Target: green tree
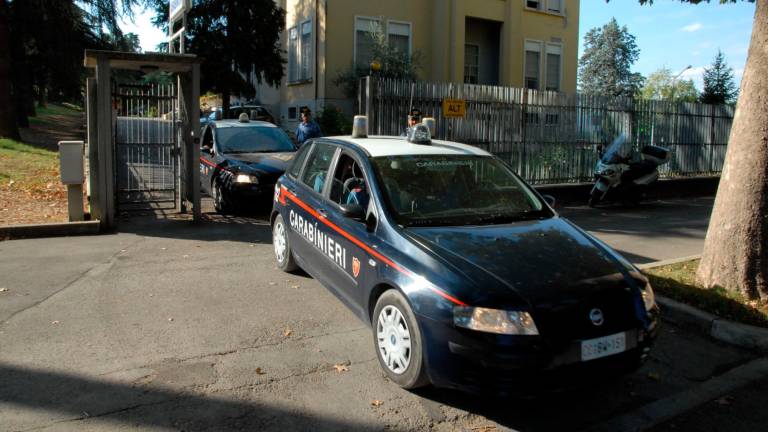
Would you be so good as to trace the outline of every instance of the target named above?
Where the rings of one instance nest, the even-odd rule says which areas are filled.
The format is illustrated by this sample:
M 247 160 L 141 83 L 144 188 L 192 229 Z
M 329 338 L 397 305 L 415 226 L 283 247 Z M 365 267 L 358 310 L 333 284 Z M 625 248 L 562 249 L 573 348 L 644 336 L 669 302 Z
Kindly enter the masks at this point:
M 583 93 L 613 96 L 634 96 L 643 84 L 643 77 L 638 73 L 631 72 L 631 67 L 638 60 L 640 51 L 636 44 L 634 35 L 630 34 L 626 26 L 620 27 L 616 19 L 612 18 L 610 22 L 602 27 L 590 29 L 584 37 L 584 53 L 579 61 L 579 88 Z
M 0 0 L 0 108 L 0 137 L 6 137 L 14 139 L 19 139 L 19 132 L 14 113 L 14 105 L 11 94 L 11 65 L 10 40 L 10 7 L 7 0 Z
M 661 68 L 648 76 L 643 86 L 639 91 L 638 96 L 643 99 L 671 101 L 674 102 L 696 102 L 698 99 L 698 92 L 692 80 L 681 80 L 672 75 L 672 71 L 667 68 Z
M 765 102 L 768 97 L 768 35 L 768 0 L 757 1 L 748 56 L 741 85 L 724 165 L 697 275 L 697 282 L 706 287 L 720 286 L 729 290 L 740 292 L 750 299 L 768 301 L 768 206 L 768 129 L 768 110 Z M 720 0 L 720 3 L 735 3 L 737 0 Z M 700 3 L 702 0 L 681 0 L 690 3 Z M 639 0 L 641 4 L 653 2 L 649 0 Z
M 700 98 L 702 103 L 713 104 L 718 104 L 735 103 L 738 92 L 735 82 L 732 69 L 727 64 L 724 54 L 719 49 L 710 68 L 705 68 L 703 76 L 704 89 Z
M 285 26 L 285 12 L 272 0 L 194 0 L 188 16 L 187 51 L 203 58 L 201 69 L 201 93 L 212 91 L 222 95 L 222 108 L 228 112 L 231 94 L 240 94 L 250 98 L 255 94 L 255 84 L 265 83 L 271 86 L 279 86 L 283 77 L 285 60 L 280 44 L 280 36 Z M 159 27 L 167 26 L 166 22 L 169 6 L 168 0 L 148 0 L 156 9 L 156 15 L 153 21 Z M 250 80 L 250 72 L 254 74 L 256 82 Z
M 341 88 L 346 96 L 353 100 L 356 96 L 360 78 L 373 74 L 380 77 L 412 81 L 417 78 L 417 74 L 421 67 L 421 54 L 418 50 L 410 54 L 401 51 L 395 46 L 390 44 L 387 36 L 379 24 L 373 24 L 368 34 L 372 43 L 372 59 L 379 66 L 379 70 L 373 70 L 372 65 L 360 65 L 352 64 L 347 70 L 339 72 L 333 82 L 337 86 Z

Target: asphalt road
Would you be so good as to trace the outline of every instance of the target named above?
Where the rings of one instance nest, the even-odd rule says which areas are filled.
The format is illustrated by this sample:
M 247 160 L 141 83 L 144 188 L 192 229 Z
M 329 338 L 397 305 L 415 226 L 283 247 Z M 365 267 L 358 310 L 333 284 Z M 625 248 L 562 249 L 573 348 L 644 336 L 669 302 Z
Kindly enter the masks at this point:
M 370 330 L 312 278 L 278 272 L 274 266 L 269 227 L 257 217 L 214 218 L 196 227 L 181 219 L 153 220 L 147 217 L 124 222 L 119 234 L 91 237 L 1 241 L 0 247 L 0 303 L 0 430 L 397 430 L 574 430 L 598 425 L 643 406 L 697 386 L 755 358 L 753 354 L 720 344 L 671 323 L 665 323 L 652 358 L 643 368 L 626 378 L 596 383 L 591 388 L 528 400 L 483 398 L 432 388 L 407 393 L 387 381 L 376 360 Z M 707 200 L 655 202 L 634 210 L 565 208 L 563 213 L 636 260 L 653 260 L 699 252 L 708 213 Z

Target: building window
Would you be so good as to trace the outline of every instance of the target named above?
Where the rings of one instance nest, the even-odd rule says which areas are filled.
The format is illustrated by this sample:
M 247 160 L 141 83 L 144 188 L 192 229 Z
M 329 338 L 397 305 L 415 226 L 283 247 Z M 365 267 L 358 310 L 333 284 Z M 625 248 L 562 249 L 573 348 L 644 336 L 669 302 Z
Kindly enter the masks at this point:
M 541 8 L 541 4 L 542 0 L 525 0 L 526 6 L 527 7 L 533 9 L 540 10 Z
M 525 88 L 538 90 L 540 86 L 541 42 L 531 41 L 525 41 L 525 64 L 524 68 L 525 76 Z
M 387 30 L 389 46 L 402 53 L 410 55 L 411 51 L 411 24 L 403 22 L 389 21 L 387 24 Z
M 562 49 L 561 45 L 548 43 L 546 48 L 547 52 L 546 61 L 546 90 L 551 91 L 560 91 L 561 75 L 561 55 Z
M 355 20 L 355 64 L 359 67 L 368 69 L 373 59 L 374 36 L 381 31 L 379 19 L 357 17 Z
M 288 107 L 288 119 L 291 120 L 296 120 L 297 118 L 297 107 L 293 106 L 295 107 Z
M 312 78 L 312 57 L 313 52 L 312 39 L 312 21 L 304 21 L 301 26 L 300 51 L 300 80 L 308 80 Z
M 465 54 L 464 77 L 464 82 L 470 84 L 477 84 L 479 81 L 479 46 L 474 44 L 465 44 Z
M 294 82 L 298 80 L 298 32 L 296 27 L 289 28 L 288 55 L 288 82 Z
M 562 14 L 563 12 L 563 0 L 547 0 L 547 11 L 551 13 Z

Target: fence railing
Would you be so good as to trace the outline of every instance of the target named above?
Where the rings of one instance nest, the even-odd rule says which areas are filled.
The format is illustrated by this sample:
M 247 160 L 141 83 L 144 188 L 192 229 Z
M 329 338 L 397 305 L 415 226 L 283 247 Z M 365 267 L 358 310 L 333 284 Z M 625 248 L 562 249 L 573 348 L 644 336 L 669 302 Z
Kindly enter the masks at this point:
M 592 95 L 572 94 L 507 87 L 449 83 L 413 82 L 367 77 L 360 81 L 359 103 L 361 110 L 369 116 L 369 133 L 379 135 L 399 135 L 405 128 L 407 113 L 412 105 L 418 107 L 424 115 L 437 119 L 436 138 L 478 146 L 504 159 L 528 181 L 535 184 L 580 182 L 592 180 L 597 155 L 596 148 L 598 144 L 606 145 L 621 133 L 625 133 L 636 150 L 651 143 L 672 149 L 671 161 L 659 168 L 663 177 L 709 175 L 721 172 L 734 112 L 732 106 L 601 97 Z M 445 98 L 466 100 L 466 114 L 464 118 L 444 118 L 442 102 Z

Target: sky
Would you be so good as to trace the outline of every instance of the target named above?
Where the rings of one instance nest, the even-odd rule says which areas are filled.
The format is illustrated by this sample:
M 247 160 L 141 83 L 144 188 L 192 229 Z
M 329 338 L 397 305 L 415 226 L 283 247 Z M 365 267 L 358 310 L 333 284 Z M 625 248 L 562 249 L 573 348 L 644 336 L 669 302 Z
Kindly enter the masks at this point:
M 638 0 L 613 0 L 607 3 L 603 0 L 581 0 L 580 23 L 580 55 L 584 35 L 589 29 L 604 25 L 614 16 L 620 25 L 626 25 L 630 33 L 634 35 L 640 51 L 640 57 L 632 70 L 646 76 L 663 67 L 668 67 L 675 75 L 690 65 L 681 77 L 693 80 L 699 90 L 703 87 L 701 78 L 704 68 L 710 65 L 719 47 L 724 52 L 727 62 L 733 69 L 738 84 L 741 78 L 746 60 L 754 14 L 755 4 L 746 2 L 722 5 L 717 1 L 692 5 L 675 0 L 656 0 L 652 6 L 640 6 Z M 123 22 L 122 31 L 138 33 L 143 51 L 154 51 L 157 44 L 165 40 L 167 36 L 149 22 L 154 13 L 150 11 L 137 11 L 133 22 Z

